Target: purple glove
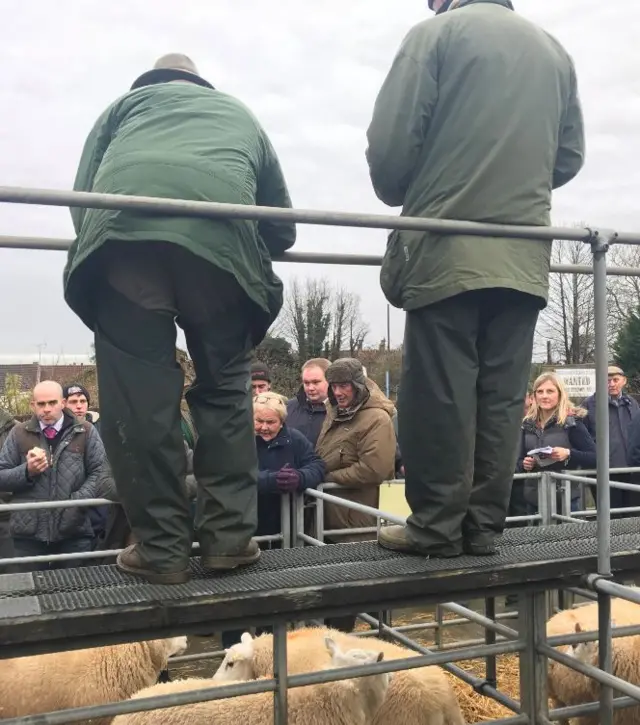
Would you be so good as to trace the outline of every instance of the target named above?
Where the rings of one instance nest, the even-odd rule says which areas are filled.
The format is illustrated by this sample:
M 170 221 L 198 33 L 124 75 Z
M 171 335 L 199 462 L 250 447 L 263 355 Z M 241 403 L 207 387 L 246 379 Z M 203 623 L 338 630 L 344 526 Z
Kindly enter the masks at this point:
M 292 493 L 299 490 L 301 482 L 301 474 L 287 464 L 276 473 L 276 485 L 280 492 L 285 493 Z

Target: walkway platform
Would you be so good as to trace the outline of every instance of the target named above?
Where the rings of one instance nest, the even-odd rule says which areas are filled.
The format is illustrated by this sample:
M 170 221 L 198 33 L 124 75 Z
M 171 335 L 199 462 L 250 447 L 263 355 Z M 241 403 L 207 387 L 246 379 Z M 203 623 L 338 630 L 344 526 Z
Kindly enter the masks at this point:
M 147 638 L 188 634 L 207 634 L 224 629 L 285 620 L 311 619 L 351 612 L 380 610 L 502 594 L 527 589 L 541 590 L 579 585 L 584 575 L 596 572 L 597 550 L 595 522 L 508 530 L 502 538 L 497 556 L 433 560 L 385 551 L 374 542 L 266 551 L 256 565 L 224 575 L 206 575 L 200 568 L 198 558 L 193 559 L 194 579 L 183 586 L 154 586 L 120 572 L 113 566 L 88 566 L 82 568 L 0 576 L 0 658 Z M 612 568 L 615 575 L 640 573 L 640 518 L 612 521 Z

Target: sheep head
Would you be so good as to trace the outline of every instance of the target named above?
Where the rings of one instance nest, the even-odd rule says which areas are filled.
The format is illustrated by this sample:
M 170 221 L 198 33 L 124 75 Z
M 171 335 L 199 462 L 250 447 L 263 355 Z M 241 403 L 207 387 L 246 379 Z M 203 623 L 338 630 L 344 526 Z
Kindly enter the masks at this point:
M 250 633 L 246 632 L 242 634 L 240 643 L 236 644 L 225 650 L 225 657 L 213 677 L 214 681 L 246 681 L 255 679 L 255 674 L 253 665 L 254 653 L 254 640 Z
M 188 644 L 188 638 L 184 636 L 183 636 L 166 639 L 165 642 L 167 657 L 171 657 L 181 655 L 187 650 Z
M 326 636 L 324 640 L 327 649 L 331 656 L 331 667 L 348 667 L 371 664 L 382 661 L 385 653 L 368 650 L 358 649 L 351 649 L 345 652 L 339 646 L 331 636 Z
M 371 675 L 354 679 L 355 686 L 360 690 L 367 722 L 372 721 L 377 711 L 385 699 L 392 677 L 391 673 L 380 673 L 375 675 Z M 359 649 L 351 649 L 344 652 L 330 636 L 326 636 L 324 641 L 327 649 L 331 656 L 331 668 L 340 668 L 366 665 L 381 662 L 384 658 L 384 653 L 380 651 L 374 651 Z
M 592 663 L 596 660 L 598 652 L 598 640 L 591 640 L 593 641 L 582 642 L 575 645 L 569 645 L 568 649 L 566 654 L 584 663 Z M 575 628 L 575 633 L 579 634 L 584 631 L 580 624 L 576 621 Z M 611 619 L 611 623 L 612 627 L 615 627 L 615 620 Z

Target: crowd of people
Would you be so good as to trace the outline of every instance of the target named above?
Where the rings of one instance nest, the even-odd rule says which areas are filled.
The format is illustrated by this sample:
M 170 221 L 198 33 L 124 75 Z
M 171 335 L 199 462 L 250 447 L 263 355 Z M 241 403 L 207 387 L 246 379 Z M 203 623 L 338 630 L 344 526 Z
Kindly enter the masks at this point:
M 380 484 L 403 475 L 402 457 L 397 442 L 397 417 L 395 405 L 386 397 L 358 360 L 313 358 L 302 365 L 300 389 L 291 400 L 273 390 L 269 367 L 258 360 L 250 366 L 254 429 L 258 463 L 257 536 L 272 537 L 261 546 L 277 546 L 282 529 L 280 495 L 298 493 L 328 481 L 345 488 L 331 494 L 378 509 Z M 64 387 L 51 380 L 36 385 L 32 398 L 33 418 L 20 424 L 4 411 L 0 411 L 0 499 L 3 503 L 40 502 L 105 498 L 118 503 L 118 493 L 100 436 L 99 413 L 90 411 L 91 398 L 86 388 L 78 383 Z M 577 405 L 570 400 L 561 378 L 551 371 L 539 376 L 526 398 L 515 473 L 594 469 L 596 464 L 595 394 Z M 119 505 L 20 511 L 0 515 L 0 558 L 67 554 L 128 546 L 135 540 L 124 512 Z M 640 406 L 625 390 L 627 379 L 620 367 L 612 366 L 608 370 L 610 467 L 640 467 Z M 372 539 L 375 534 L 360 531 L 377 525 L 375 517 L 340 505 L 325 504 L 324 529 L 345 531 L 328 539 L 344 542 Z M 510 516 L 528 516 L 538 511 L 538 480 L 515 480 L 509 509 Z M 193 473 L 194 426 L 183 426 L 186 473 L 184 481 L 194 520 L 198 485 Z M 611 488 L 611 506 L 615 509 L 640 506 L 640 493 Z M 22 565 L 21 570 L 43 569 L 52 566 L 75 566 L 82 562 L 72 560 Z M 572 483 L 572 511 L 584 505 L 583 488 Z M 625 473 L 614 476 L 617 481 L 634 482 L 639 477 Z M 310 516 L 305 522 L 307 533 L 314 534 Z
M 282 531 L 280 497 L 332 481 L 346 488 L 335 495 L 378 508 L 380 483 L 394 478 L 401 463 L 394 424 L 396 408 L 367 374 L 359 360 L 347 358 L 334 361 L 316 357 L 302 365 L 300 392 L 290 400 L 272 390 L 269 366 L 255 361 L 251 367 L 254 429 L 258 463 L 257 536 L 277 537 Z M 105 498 L 118 503 L 119 496 L 100 436 L 99 414 L 89 411 L 90 395 L 82 385 L 62 386 L 52 380 L 38 383 L 32 394 L 33 418 L 20 424 L 3 411 L 0 415 L 0 492 L 3 502 L 42 502 Z M 135 541 L 125 514 L 120 507 L 99 506 L 17 511 L 0 519 L 0 556 L 46 556 L 128 546 Z M 330 504 L 325 514 L 326 529 L 358 529 L 375 526 L 376 518 Z M 193 473 L 193 437 L 186 434 L 193 426 L 183 427 L 186 468 L 184 483 L 194 520 L 198 486 Z M 53 564 L 37 562 L 20 567 L 29 571 L 54 566 L 78 566 L 78 560 L 60 561 Z M 337 538 L 348 541 L 373 537 L 358 533 Z M 262 546 L 279 546 L 276 537 Z
M 596 441 L 597 435 L 595 413 L 595 394 L 588 397 L 578 406 L 569 399 L 562 379 L 553 372 L 545 372 L 537 378 L 525 400 L 525 417 L 522 425 L 516 472 L 557 472 L 596 468 Z M 628 380 L 620 367 L 613 365 L 608 368 L 608 385 L 609 429 L 604 434 L 609 436 L 609 464 L 611 468 L 640 467 L 640 407 L 635 399 L 624 391 Z M 511 516 L 527 516 L 538 511 L 538 481 L 523 479 L 513 482 L 509 512 Z M 613 509 L 640 507 L 640 493 L 628 489 L 610 488 L 610 504 Z M 584 508 L 586 502 L 585 489 L 574 482 L 571 486 L 571 511 Z M 617 473 L 611 479 L 624 483 L 637 483 L 640 479 L 639 474 Z M 595 503 L 596 491 L 594 486 L 589 489 Z M 559 494 L 556 509 L 562 510 Z M 624 515 L 624 511 L 614 515 Z

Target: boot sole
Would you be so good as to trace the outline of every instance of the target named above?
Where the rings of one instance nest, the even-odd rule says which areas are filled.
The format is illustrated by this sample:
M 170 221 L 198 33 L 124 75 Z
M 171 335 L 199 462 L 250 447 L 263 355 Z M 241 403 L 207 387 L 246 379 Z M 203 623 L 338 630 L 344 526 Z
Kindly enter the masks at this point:
M 205 571 L 228 571 L 255 563 L 260 559 L 261 552 L 259 549 L 256 553 L 250 556 L 230 556 L 226 555 L 216 556 L 205 556 L 201 557 L 201 562 L 202 566 Z
M 378 539 L 378 545 L 386 549 L 405 554 L 423 557 L 427 559 L 432 559 L 441 558 L 448 559 L 456 558 L 462 555 L 461 552 L 452 552 L 448 553 L 432 552 L 434 553 L 424 552 L 405 543 L 400 543 L 390 542 Z
M 187 583 L 191 578 L 191 571 L 188 569 L 177 572 L 165 573 L 155 572 L 150 570 L 131 567 L 124 563 L 118 558 L 115 564 L 119 570 L 125 573 L 146 579 L 149 583 L 159 585 L 174 585 Z
M 426 556 L 428 555 L 411 546 L 403 542 L 399 542 L 397 543 L 386 540 L 378 539 L 378 545 L 386 549 L 402 553 L 419 556 Z

